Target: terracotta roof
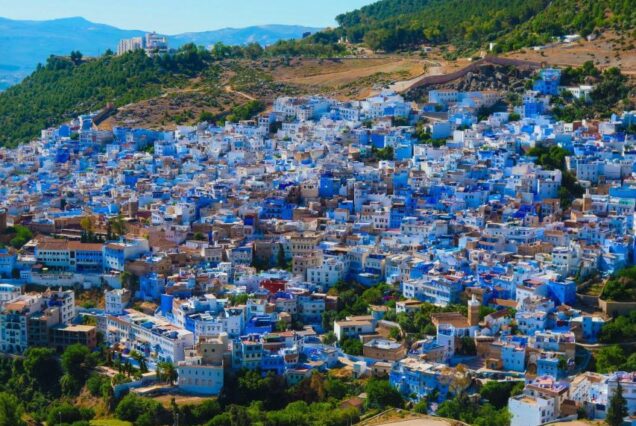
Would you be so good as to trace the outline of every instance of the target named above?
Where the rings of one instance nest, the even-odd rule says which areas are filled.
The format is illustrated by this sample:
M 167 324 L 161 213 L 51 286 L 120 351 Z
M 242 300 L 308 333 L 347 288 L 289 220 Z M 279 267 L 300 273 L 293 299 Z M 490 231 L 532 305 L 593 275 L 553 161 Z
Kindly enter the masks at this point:
M 515 300 L 503 299 L 494 299 L 493 302 L 495 305 L 504 307 L 513 308 L 517 309 L 517 303 Z
M 103 247 L 103 244 L 97 243 L 90 243 L 72 242 L 68 242 L 68 247 L 70 250 L 81 251 L 101 251 Z
M 64 240 L 49 240 L 40 242 L 37 246 L 38 250 L 46 250 L 59 251 L 68 249 L 68 241 Z
M 432 323 L 436 326 L 443 324 L 451 325 L 456 328 L 466 328 L 470 327 L 470 326 L 466 317 L 460 313 L 456 312 L 449 312 L 447 313 L 442 313 L 432 314 L 431 317 Z

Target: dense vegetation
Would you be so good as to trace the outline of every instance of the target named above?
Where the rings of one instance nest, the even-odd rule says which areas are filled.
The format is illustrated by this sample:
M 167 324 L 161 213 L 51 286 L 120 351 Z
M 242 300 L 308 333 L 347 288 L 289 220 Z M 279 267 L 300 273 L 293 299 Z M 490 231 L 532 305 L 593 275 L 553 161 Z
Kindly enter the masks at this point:
M 615 371 L 636 371 L 636 353 L 627 352 L 620 346 L 616 345 L 612 345 L 601 348 L 595 355 L 595 368 L 597 372 L 604 373 L 609 373 Z
M 635 301 L 636 299 L 636 267 L 629 267 L 631 268 L 626 268 L 616 273 L 612 278 L 608 280 L 603 290 L 602 299 L 606 300 L 626 302 Z
M 24 426 L 26 418 L 52 425 L 88 426 L 90 420 L 100 416 L 108 415 L 143 426 L 156 426 L 174 423 L 178 414 L 179 424 L 184 426 L 241 424 L 286 425 L 350 425 L 358 420 L 359 413 L 355 408 L 340 407 L 341 401 L 364 392 L 368 394 L 367 408 L 380 410 L 386 407 L 402 407 L 403 401 L 399 393 L 384 380 L 374 379 L 366 382 L 351 378 L 335 377 L 317 372 L 293 387 L 287 386 L 284 377 L 271 374 L 264 375 L 255 371 L 243 371 L 227 374 L 223 391 L 217 400 L 210 399 L 199 405 L 178 405 L 164 406 L 156 400 L 129 394 L 118 399 L 114 397 L 111 385 L 126 382 L 138 377 L 145 369 L 143 361 L 137 369 L 130 362 L 113 359 L 112 353 L 102 346 L 92 353 L 83 345 L 72 345 L 60 354 L 49 348 L 30 347 L 21 358 L 0 358 L 0 426 Z M 157 378 L 167 383 L 174 382 L 176 373 L 173 365 L 164 363 L 158 366 Z M 98 365 L 107 365 L 120 372 L 111 378 L 98 374 L 93 368 Z M 144 358 L 133 352 L 130 356 L 140 362 Z M 93 398 L 87 405 L 94 408 L 85 408 L 88 396 Z
M 590 94 L 590 100 L 574 98 L 569 92 L 565 91 L 551 99 L 553 106 L 553 114 L 557 119 L 567 122 L 596 117 L 607 118 L 614 112 L 619 112 L 623 110 L 629 110 L 633 108 L 629 100 L 630 90 L 627 77 L 622 74 L 619 68 L 611 67 L 602 72 L 594 66 L 592 62 L 588 61 L 578 68 L 567 67 L 563 70 L 562 79 L 562 85 L 567 86 L 594 83 L 594 88 Z
M 487 0 L 477 1 L 455 0 L 418 0 L 406 2 L 394 0 L 384 0 L 361 9 L 337 17 L 342 32 L 352 42 L 363 42 L 375 50 L 393 51 L 403 48 L 411 48 L 423 43 L 441 43 L 452 42 L 459 45 L 468 44 L 472 45 L 484 42 L 508 31 L 545 8 L 548 2 L 544 0 Z
M 74 345 L 68 347 L 60 358 L 51 348 L 29 348 L 25 353 L 23 358 L 0 358 L 0 400 L 2 404 L 12 406 L 7 411 L 14 410 L 28 412 L 35 420 L 45 420 L 54 412 L 57 418 L 59 412 L 63 412 L 64 417 L 72 421 L 87 420 L 95 415 L 89 410 L 81 410 L 77 408 L 67 407 L 67 398 L 77 395 L 88 379 L 90 372 L 97 362 L 97 354 L 91 354 L 86 346 Z M 10 394 L 16 398 L 3 398 L 3 392 Z M 106 397 L 110 397 L 110 393 L 106 392 Z
M 356 409 L 338 406 L 340 401 L 361 392 L 366 392 L 368 396 L 367 404 L 368 408 L 402 407 L 403 401 L 399 393 L 384 380 L 369 380 L 366 384 L 355 379 L 337 378 L 314 372 L 312 376 L 291 387 L 287 386 L 283 377 L 272 374 L 263 375 L 256 371 L 241 371 L 226 375 L 225 387 L 217 400 L 209 400 L 198 406 L 173 404 L 169 410 L 154 400 L 126 394 L 116 405 L 115 414 L 117 418 L 132 422 L 136 425 L 152 425 L 172 424 L 178 413 L 179 424 L 187 426 L 204 425 L 210 426 L 223 425 L 248 425 L 253 424 L 272 425 L 347 425 L 355 423 L 360 415 Z
M 604 324 L 599 337 L 600 341 L 604 343 L 615 343 L 628 342 L 636 340 L 636 312 L 630 312 L 630 314 L 618 316 L 612 320 Z
M 441 403 L 436 414 L 442 417 L 451 418 L 476 426 L 508 426 L 510 423 L 511 416 L 506 406 L 499 410 L 489 403 L 482 404 L 471 400 L 466 394 L 464 394 Z
M 4 234 L 10 236 L 9 245 L 15 248 L 19 249 L 32 239 L 33 235 L 29 228 L 22 225 L 16 225 L 5 229 Z M 0 242 L 0 247 L 4 246 Z
M 141 50 L 117 57 L 106 55 L 98 59 L 77 63 L 68 58 L 58 57 L 50 57 L 45 65 L 39 66 L 35 72 L 21 83 L 0 94 L 0 144 L 12 146 L 30 139 L 37 135 L 41 129 L 54 125 L 78 115 L 104 107 L 109 101 L 118 106 L 160 95 L 163 86 L 178 86 L 184 83 L 186 78 L 200 72 L 205 65 L 199 52 L 184 50 L 183 53 L 167 60 L 147 57 Z
M 488 42 L 497 42 L 497 50 L 504 51 L 548 42 L 552 37 L 572 33 L 589 34 L 594 31 L 606 28 L 627 29 L 634 27 L 636 19 L 633 3 L 627 0 L 607 0 L 590 2 L 586 0 L 432 0 L 383 0 L 357 10 L 340 15 L 336 18 L 340 26 L 335 32 L 354 43 L 363 42 L 375 50 L 392 51 L 405 48 L 412 48 L 423 43 L 451 43 L 460 48 L 471 48 L 482 47 Z

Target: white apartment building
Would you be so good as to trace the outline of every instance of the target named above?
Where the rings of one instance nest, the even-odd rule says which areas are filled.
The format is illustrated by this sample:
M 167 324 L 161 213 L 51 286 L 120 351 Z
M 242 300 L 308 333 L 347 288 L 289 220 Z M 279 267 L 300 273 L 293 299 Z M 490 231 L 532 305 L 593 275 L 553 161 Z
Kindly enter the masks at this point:
M 217 395 L 220 393 L 224 383 L 224 357 L 227 352 L 229 354 L 228 338 L 227 334 L 221 334 L 216 336 L 202 339 L 200 339 L 195 347 L 186 349 L 185 354 L 185 359 L 177 364 L 178 379 L 177 384 L 181 391 L 202 395 Z
M 131 292 L 126 289 L 114 289 L 109 291 L 105 291 L 105 310 L 106 314 L 111 315 L 121 315 L 125 314 L 125 309 L 130 301 L 131 297 Z
M 512 416 L 510 426 L 538 426 L 555 419 L 554 400 L 545 398 L 538 396 L 532 396 L 524 394 L 520 394 L 509 399 L 508 404 L 508 408 Z
M 117 49 L 117 55 L 122 55 L 129 52 L 136 50 L 143 49 L 145 42 L 143 37 L 132 37 L 134 38 L 120 40 Z
M 193 333 L 173 325 L 163 319 L 145 314 L 134 310 L 127 310 L 126 315 L 120 316 L 107 315 L 105 334 L 106 339 L 110 344 L 121 343 L 129 349 L 138 351 L 146 357 L 157 361 L 176 362 L 184 360 L 184 349 L 194 345 L 194 337 Z
M 623 390 L 623 395 L 626 400 L 628 413 L 632 414 L 636 412 L 636 372 L 626 372 L 620 371 L 611 374 L 607 380 L 607 400 L 610 401 L 616 391 L 619 382 L 619 380 Z
M 37 294 L 25 294 L 5 304 L 0 312 L 0 351 L 7 353 L 22 353 L 28 348 L 27 330 L 28 320 L 31 315 L 41 310 L 44 301 L 41 295 Z
M 374 332 L 375 326 L 373 322 L 365 316 L 360 316 L 358 317 L 349 317 L 343 321 L 338 321 L 334 322 L 334 332 L 339 341 L 345 338 L 356 338 L 363 334 L 369 334 Z
M 335 258 L 328 258 L 323 261 L 322 265 L 307 269 L 307 280 L 312 283 L 317 284 L 325 288 L 333 287 L 336 283 L 344 278 L 346 274 L 345 266 L 342 260 Z
M 17 285 L 8 284 L 2 283 L 4 284 L 0 284 L 0 308 L 5 304 L 10 301 L 15 299 L 21 295 L 22 291 L 21 287 Z

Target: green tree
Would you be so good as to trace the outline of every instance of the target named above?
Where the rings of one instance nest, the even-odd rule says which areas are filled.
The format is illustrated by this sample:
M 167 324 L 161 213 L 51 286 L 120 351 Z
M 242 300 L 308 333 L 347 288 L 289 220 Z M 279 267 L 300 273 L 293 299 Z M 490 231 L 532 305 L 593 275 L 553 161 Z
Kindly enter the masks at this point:
M 636 300 L 636 267 L 629 267 L 621 270 L 609 279 L 605 285 L 603 290 L 602 297 L 604 300 L 619 301 L 632 301 Z M 630 322 L 632 322 L 630 316 Z
M 23 364 L 26 375 L 35 386 L 35 388 L 45 393 L 57 394 L 59 381 L 62 374 L 61 365 L 57 358 L 54 350 L 49 348 L 31 347 L 26 350 Z
M 416 413 L 427 414 L 428 412 L 428 408 L 429 404 L 427 398 L 423 398 L 423 399 L 419 401 L 414 405 L 413 409 Z
M 91 420 L 96 415 L 92 409 L 80 408 L 65 402 L 56 402 L 48 409 L 47 420 L 47 424 L 50 425 L 66 424 L 76 424 L 76 422 L 87 421 Z
M 211 112 L 207 111 L 203 111 L 199 114 L 198 119 L 198 121 L 201 122 L 214 123 L 216 120 L 216 115 Z
M 81 344 L 73 344 L 66 348 L 61 357 L 61 362 L 63 370 L 70 375 L 81 384 L 85 383 L 96 363 L 89 349 L 85 346 Z
M 83 54 L 79 51 L 72 51 L 70 54 L 70 58 L 72 62 L 76 65 L 79 65 L 81 62 L 83 58 Z
M 457 354 L 461 354 L 460 355 L 472 356 L 476 355 L 476 346 L 475 342 L 473 338 L 468 336 L 465 336 L 460 339 L 461 344 Z
M 278 244 L 277 259 L 277 264 L 278 268 L 282 269 L 286 268 L 287 264 L 287 263 L 284 250 L 282 244 Z
M 218 400 L 208 399 L 199 404 L 193 405 L 188 404 L 179 406 L 177 408 L 179 416 L 179 425 L 202 425 L 222 412 L 223 410 Z
M 618 369 L 627 361 L 623 349 L 617 345 L 613 345 L 611 346 L 603 347 L 597 352 L 595 357 L 596 363 L 596 370 L 601 373 L 607 373 Z
M 102 394 L 104 383 L 110 385 L 110 381 L 107 377 L 100 375 L 96 373 L 92 373 L 86 382 L 86 386 L 90 393 L 94 396 L 101 396 Z
M 393 407 L 400 408 L 404 405 L 404 401 L 398 390 L 391 386 L 388 380 L 384 380 L 372 378 L 370 379 L 365 387 L 365 391 L 367 394 L 367 404 L 369 407 L 383 409 L 387 407 Z
M 480 390 L 481 397 L 485 399 L 497 409 L 501 409 L 507 406 L 509 397 L 517 395 L 523 391 L 524 386 L 524 382 L 518 382 L 508 381 L 504 382 L 494 381 L 488 381 Z
M 12 228 L 15 234 L 15 236 L 8 242 L 11 246 L 17 249 L 21 248 L 33 238 L 33 235 L 30 229 L 22 225 L 16 225 Z
M 17 398 L 9 393 L 5 392 L 0 392 L 0 426 L 23 426 L 27 424 L 22 420 L 23 410 Z
M 619 380 L 615 391 L 610 399 L 606 419 L 607 424 L 610 426 L 620 426 L 624 423 L 624 418 L 628 415 L 627 404 L 626 399 L 624 398 L 622 385 Z
M 174 384 L 178 378 L 177 371 L 173 363 L 169 362 L 160 362 L 157 366 L 157 376 L 163 381 L 170 384 Z
M 122 398 L 116 408 L 115 413 L 118 419 L 132 422 L 136 425 L 141 424 L 151 426 L 157 426 L 167 424 L 172 422 L 170 413 L 158 402 L 152 399 L 139 397 L 133 394 L 128 394 Z
M 363 354 L 363 345 L 359 338 L 348 338 L 344 339 L 340 342 L 340 346 L 343 352 L 350 355 L 358 356 Z
M 336 342 L 337 341 L 337 337 L 333 331 L 328 331 L 328 332 L 324 334 L 322 338 L 322 342 L 325 344 L 330 345 Z
M 482 405 L 473 401 L 463 393 L 452 399 L 447 400 L 439 405 L 436 414 L 440 416 L 460 420 L 471 425 L 484 426 L 508 426 L 510 423 L 510 415 L 506 407 L 498 410 L 492 405 L 488 403 Z

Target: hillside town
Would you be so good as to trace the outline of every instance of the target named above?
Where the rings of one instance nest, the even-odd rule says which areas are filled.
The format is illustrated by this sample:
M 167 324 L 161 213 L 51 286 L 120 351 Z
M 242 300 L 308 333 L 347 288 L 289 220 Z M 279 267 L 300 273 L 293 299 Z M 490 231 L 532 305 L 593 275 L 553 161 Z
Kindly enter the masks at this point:
M 50 347 L 61 353 L 76 343 L 108 354 L 109 364 L 97 367 L 107 377 L 122 376 L 122 364 L 141 373 L 112 382 L 113 394 L 219 396 L 229 374 L 247 371 L 282 377 L 289 388 L 311 378 L 315 372 L 342 371 L 353 377 L 384 379 L 408 404 L 424 404 L 429 415 L 462 392 L 470 396 L 491 382 L 516 385 L 517 392 L 507 400 L 511 426 L 529 426 L 579 418 L 606 419 L 614 395 L 621 393 L 630 415 L 636 415 L 636 373 L 620 365 L 603 366 L 603 354 L 609 345 L 635 336 L 612 337 L 610 330 L 619 315 L 629 316 L 636 302 L 612 287 L 614 280 L 634 289 L 634 219 L 636 211 L 636 112 L 625 112 L 605 120 L 559 121 L 551 114 L 553 96 L 565 93 L 585 103 L 594 85 L 562 86 L 560 69 L 542 68 L 509 108 L 500 108 L 507 94 L 493 90 L 466 92 L 447 89 L 429 90 L 426 103 L 415 103 L 386 88 L 365 99 L 344 101 L 322 96 L 278 97 L 269 109 L 250 120 L 182 126 L 170 131 L 141 128 L 100 128 L 103 112 L 88 113 L 60 126 L 43 129 L 39 140 L 0 152 L 0 352 L 20 357 L 31 347 Z M 154 53 L 166 48 L 166 40 L 153 34 L 121 43 L 119 53 L 142 48 Z M 170 381 L 160 373 L 172 366 Z

